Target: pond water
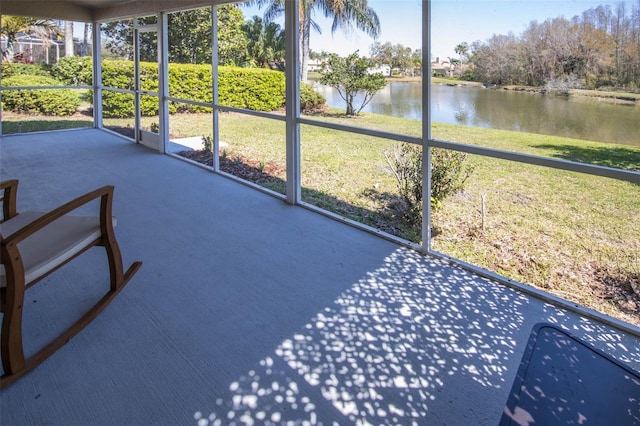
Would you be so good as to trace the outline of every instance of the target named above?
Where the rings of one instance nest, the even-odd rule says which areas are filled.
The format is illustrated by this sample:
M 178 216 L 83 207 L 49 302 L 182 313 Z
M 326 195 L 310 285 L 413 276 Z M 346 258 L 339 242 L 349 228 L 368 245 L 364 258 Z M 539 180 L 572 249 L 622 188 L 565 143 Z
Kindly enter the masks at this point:
M 432 122 L 438 122 L 560 136 L 601 142 L 640 146 L 640 107 L 632 105 L 608 103 L 586 98 L 581 99 L 498 90 L 493 90 L 477 87 L 432 85 L 431 114 Z M 421 83 L 407 82 L 392 82 L 376 94 L 373 99 L 362 111 L 407 118 L 420 119 L 422 114 Z M 316 89 L 326 97 L 329 107 L 344 108 L 345 104 L 335 90 L 329 87 L 317 85 Z

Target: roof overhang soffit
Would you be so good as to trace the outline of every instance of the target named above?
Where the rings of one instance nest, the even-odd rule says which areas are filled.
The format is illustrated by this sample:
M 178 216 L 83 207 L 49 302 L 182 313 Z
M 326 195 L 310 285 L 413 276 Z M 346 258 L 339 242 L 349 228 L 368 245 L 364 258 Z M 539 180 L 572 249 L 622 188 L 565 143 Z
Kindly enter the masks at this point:
M 230 3 L 230 1 L 202 0 L 101 0 L 94 1 L 87 0 L 1 0 L 0 14 L 44 18 L 89 22 L 104 21 L 154 14 L 160 11 L 170 11 L 217 4 Z

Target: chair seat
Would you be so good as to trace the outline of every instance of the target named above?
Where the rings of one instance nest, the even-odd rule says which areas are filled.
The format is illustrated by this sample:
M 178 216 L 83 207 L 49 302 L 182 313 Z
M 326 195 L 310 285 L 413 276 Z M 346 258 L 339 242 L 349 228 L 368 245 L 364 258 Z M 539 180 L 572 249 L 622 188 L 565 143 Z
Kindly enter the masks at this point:
M 45 227 L 41 231 L 34 234 L 17 245 L 21 254 L 25 271 L 25 283 L 28 284 L 67 261 L 96 241 L 101 236 L 100 221 L 99 216 L 87 216 L 65 215 Z M 26 211 L 0 224 L 0 234 L 6 237 L 47 213 L 43 211 Z M 6 275 L 4 266 L 0 264 L 0 287 L 6 287 Z M 115 227 L 115 217 L 113 221 Z

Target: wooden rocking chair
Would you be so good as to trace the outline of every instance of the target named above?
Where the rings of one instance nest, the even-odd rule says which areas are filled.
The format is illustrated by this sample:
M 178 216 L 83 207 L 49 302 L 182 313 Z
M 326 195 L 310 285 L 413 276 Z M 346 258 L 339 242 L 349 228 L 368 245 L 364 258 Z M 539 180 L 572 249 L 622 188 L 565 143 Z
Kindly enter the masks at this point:
M 95 318 L 117 295 L 141 266 L 141 262 L 134 262 L 125 273 L 119 248 L 114 234 L 112 212 L 113 186 L 105 186 L 81 196 L 49 212 L 27 211 L 18 214 L 16 206 L 18 183 L 17 179 L 0 182 L 3 218 L 0 222 L 0 309 L 3 314 L 0 342 L 2 365 L 4 373 L 0 378 L 0 390 L 37 366 L 67 342 Z M 105 246 L 110 272 L 110 290 L 74 324 L 35 354 L 25 359 L 22 336 L 22 310 L 26 290 L 48 275 L 93 246 Z M 82 216 L 68 214 L 78 208 L 100 197 L 100 214 L 95 216 Z

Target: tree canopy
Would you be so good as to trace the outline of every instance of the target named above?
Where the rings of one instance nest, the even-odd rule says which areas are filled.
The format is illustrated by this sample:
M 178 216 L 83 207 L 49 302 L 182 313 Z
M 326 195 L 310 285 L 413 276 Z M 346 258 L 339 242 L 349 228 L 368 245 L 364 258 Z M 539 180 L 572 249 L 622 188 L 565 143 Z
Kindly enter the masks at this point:
M 176 63 L 211 63 L 212 45 L 211 7 L 206 7 L 172 13 L 168 17 L 169 61 Z M 218 60 L 221 65 L 245 65 L 247 58 L 247 51 L 248 39 L 243 29 L 244 21 L 244 15 L 237 5 L 218 6 L 218 46 L 219 56 Z M 104 23 L 102 29 L 108 40 L 105 47 L 113 56 L 133 59 L 133 22 L 129 20 Z M 140 58 L 144 61 L 155 61 L 157 57 L 157 45 L 155 33 L 142 32 L 140 36 L 141 40 Z M 155 23 L 155 17 L 141 18 L 142 23 Z
M 483 42 L 477 41 L 471 44 L 461 43 L 455 48 L 462 60 L 468 60 L 473 78 L 486 83 L 575 88 L 597 88 L 605 86 L 640 89 L 640 0 L 629 14 L 622 2 L 614 11 L 608 6 L 598 6 L 570 19 L 561 17 L 549 19 L 541 23 L 534 21 L 520 34 L 495 35 Z
M 413 69 L 415 56 L 411 48 L 403 46 L 402 44 L 393 44 L 387 41 L 383 44 L 379 42 L 375 42 L 370 48 L 371 59 L 376 63 L 380 65 L 389 65 L 391 68 L 400 70 L 404 73 Z
M 356 52 L 345 57 L 341 57 L 336 54 L 330 54 L 327 60 L 323 65 L 321 76 L 319 83 L 335 88 L 339 95 L 346 103 L 346 115 L 350 116 L 357 115 L 371 100 L 377 91 L 378 91 L 386 85 L 385 77 L 380 73 L 370 73 L 369 70 L 375 65 L 370 59 L 360 56 Z M 359 106 L 356 105 L 356 96 L 362 93 L 362 99 Z
M 265 24 L 262 18 L 255 16 L 251 20 L 247 20 L 243 27 L 243 29 L 248 38 L 248 55 L 250 59 L 251 65 L 258 67 L 284 69 L 285 57 L 285 35 L 284 31 L 279 24 L 272 22 Z
M 332 19 L 331 31 L 335 32 L 339 28 L 349 31 L 354 27 L 375 38 L 380 34 L 380 23 L 377 14 L 368 4 L 368 0 L 304 0 L 299 2 L 300 28 L 298 29 L 300 41 L 300 56 L 299 61 L 301 80 L 307 81 L 308 64 L 310 52 L 310 36 L 312 28 L 319 32 L 322 30 L 312 18 L 312 12 L 317 9 L 326 17 Z M 266 22 L 271 22 L 277 17 L 284 13 L 285 0 L 249 0 L 246 4 L 255 4 L 261 7 L 266 7 L 264 18 Z
M 34 34 L 41 38 L 44 43 L 51 41 L 53 37 L 62 35 L 62 33 L 53 20 L 49 19 L 40 19 L 25 17 L 4 15 L 1 20 L 0 34 L 6 36 L 7 42 L 5 50 L 1 50 L 2 56 L 2 60 L 13 61 L 15 53 L 12 48 L 17 40 L 18 33 L 29 33 Z

